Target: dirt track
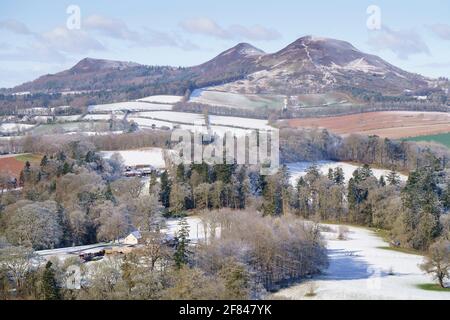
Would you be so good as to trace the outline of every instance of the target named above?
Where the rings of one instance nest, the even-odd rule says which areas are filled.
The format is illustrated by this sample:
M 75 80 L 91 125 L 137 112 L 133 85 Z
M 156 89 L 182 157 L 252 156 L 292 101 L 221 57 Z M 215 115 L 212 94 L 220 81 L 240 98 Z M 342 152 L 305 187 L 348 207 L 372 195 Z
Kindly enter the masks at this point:
M 442 133 L 450 132 L 450 114 L 441 112 L 413 112 L 394 111 L 390 112 L 375 112 L 344 116 L 321 118 L 297 119 L 287 120 L 289 126 L 294 127 L 312 127 L 325 128 L 337 134 L 346 135 L 356 133 L 370 135 L 376 135 L 388 138 L 395 139 Z

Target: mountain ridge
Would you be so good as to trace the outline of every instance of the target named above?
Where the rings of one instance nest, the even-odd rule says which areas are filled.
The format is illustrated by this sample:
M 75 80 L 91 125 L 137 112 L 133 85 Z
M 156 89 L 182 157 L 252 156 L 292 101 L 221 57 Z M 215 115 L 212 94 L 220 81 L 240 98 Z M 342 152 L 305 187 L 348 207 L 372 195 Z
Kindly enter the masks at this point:
M 149 88 L 160 88 L 164 94 L 164 87 L 171 87 L 170 93 L 177 91 L 172 87 L 181 86 L 179 91 L 206 86 L 225 91 L 247 93 L 279 93 L 283 94 L 318 93 L 334 90 L 357 90 L 392 95 L 397 95 L 407 91 L 413 91 L 428 88 L 432 79 L 403 70 L 389 63 L 375 55 L 364 53 L 346 41 L 309 35 L 300 38 L 275 53 L 267 53 L 247 43 L 240 43 L 233 47 L 224 51 L 209 61 L 192 67 L 181 68 L 162 66 L 149 66 L 131 62 L 86 58 L 81 60 L 70 69 L 51 75 L 46 75 L 10 89 L 11 92 L 36 92 L 53 93 L 82 90 L 118 90 L 134 88 L 138 90 L 153 91 Z

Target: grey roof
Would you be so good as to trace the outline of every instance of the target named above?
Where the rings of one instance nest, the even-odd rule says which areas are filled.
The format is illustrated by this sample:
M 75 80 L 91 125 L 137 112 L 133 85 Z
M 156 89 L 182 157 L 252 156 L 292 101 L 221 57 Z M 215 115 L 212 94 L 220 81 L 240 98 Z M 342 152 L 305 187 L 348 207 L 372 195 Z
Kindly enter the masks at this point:
M 137 239 L 141 239 L 142 237 L 141 233 L 139 232 L 141 231 L 134 231 L 129 234 L 132 235 Z

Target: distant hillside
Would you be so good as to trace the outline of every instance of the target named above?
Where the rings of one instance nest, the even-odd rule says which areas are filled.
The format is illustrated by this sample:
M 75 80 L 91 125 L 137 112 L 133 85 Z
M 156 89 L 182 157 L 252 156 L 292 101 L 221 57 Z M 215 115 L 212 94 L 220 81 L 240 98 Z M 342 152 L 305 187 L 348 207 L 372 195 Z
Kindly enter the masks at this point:
M 379 57 L 362 52 L 349 43 L 339 40 L 307 36 L 299 39 L 276 53 L 267 54 L 247 43 L 242 43 L 220 54 L 211 60 L 200 65 L 184 68 L 165 66 L 144 66 L 136 63 L 85 58 L 70 69 L 51 75 L 47 75 L 8 90 L 8 94 L 28 92 L 41 95 L 50 95 L 41 101 L 48 100 L 50 104 L 62 101 L 79 104 L 121 101 L 157 94 L 168 94 L 183 95 L 189 90 L 207 87 L 211 90 L 235 93 L 296 95 L 314 93 L 343 92 L 369 100 L 371 97 L 398 96 L 408 93 L 410 96 L 417 92 L 423 95 L 441 91 L 438 81 L 405 71 L 390 64 Z M 58 94 L 67 92 L 80 94 L 76 97 L 67 97 L 63 100 Z M 0 104 L 5 106 L 5 97 Z
M 406 90 L 414 91 L 423 88 L 427 88 L 431 80 L 419 75 L 407 72 L 388 63 L 379 57 L 361 52 L 348 42 L 332 39 L 308 36 L 299 39 L 285 48 L 276 53 L 263 56 L 256 63 L 255 69 L 260 71 L 248 75 L 246 80 L 225 85 L 218 89 L 234 92 L 259 93 L 257 92 L 272 93 L 299 94 L 306 93 L 322 93 L 334 90 L 355 88 L 359 90 L 376 92 L 384 94 L 401 94 Z

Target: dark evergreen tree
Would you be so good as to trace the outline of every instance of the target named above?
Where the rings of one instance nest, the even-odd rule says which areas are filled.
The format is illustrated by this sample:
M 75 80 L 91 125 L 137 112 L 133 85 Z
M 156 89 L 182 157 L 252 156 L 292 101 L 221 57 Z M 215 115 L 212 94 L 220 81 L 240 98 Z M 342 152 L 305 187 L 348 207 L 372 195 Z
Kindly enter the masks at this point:
M 43 295 L 45 300 L 60 300 L 61 298 L 60 289 L 58 286 L 56 279 L 55 273 L 51 262 L 49 261 L 46 265 L 43 274 L 42 279 L 42 283 Z
M 185 182 L 186 177 L 185 174 L 185 168 L 184 164 L 180 163 L 177 167 L 176 176 L 176 180 L 178 183 L 182 183 Z
M 149 193 L 152 194 L 153 194 L 158 183 L 157 180 L 157 174 L 155 170 L 154 169 L 151 173 L 150 177 L 149 188 Z
M 359 173 L 362 180 L 364 180 L 368 179 L 368 178 L 373 176 L 373 173 L 369 165 L 368 164 L 364 164 L 364 165 L 360 170 L 359 168 Z
M 400 184 L 400 177 L 395 170 L 391 170 L 393 171 L 390 171 L 387 177 L 387 182 L 390 184 L 388 185 L 397 186 Z
M 41 160 L 40 165 L 41 167 L 45 167 L 48 163 L 48 159 L 47 155 L 44 155 L 42 159 Z
M 330 181 L 334 181 L 334 176 L 333 169 L 331 168 L 329 168 L 328 173 L 328 178 Z
M 90 163 L 90 162 L 94 162 L 96 160 L 96 156 L 94 151 L 88 151 L 86 154 L 85 158 L 85 162 Z
M 176 235 L 175 239 L 177 244 L 176 249 L 174 255 L 174 260 L 175 264 L 178 269 L 185 265 L 189 262 L 189 254 L 190 252 L 188 247 L 190 242 L 189 235 L 189 226 L 186 219 L 181 219 L 179 223 L 179 230 Z
M 62 168 L 62 175 L 65 175 L 71 172 L 71 166 L 68 164 L 70 163 L 64 162 L 64 164 Z
M 379 180 L 379 184 L 381 187 L 385 187 L 386 186 L 386 182 L 384 177 L 385 176 L 381 175 Z
M 235 169 L 235 165 L 233 164 L 214 164 L 213 169 L 215 181 L 221 181 L 226 184 L 228 184 L 231 182 L 231 178 L 233 174 Z
M 341 167 L 337 167 L 334 171 L 334 182 L 339 185 L 343 185 L 345 182 L 345 177 L 343 169 Z
M 108 182 L 107 181 L 106 189 L 104 195 L 106 200 L 113 201 L 111 202 L 116 203 L 116 200 L 113 193 L 111 188 L 111 184 Z
M 161 185 L 160 196 L 160 200 L 162 204 L 165 208 L 169 208 L 170 207 L 170 203 L 171 183 L 167 171 L 164 171 L 161 175 Z

